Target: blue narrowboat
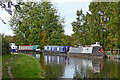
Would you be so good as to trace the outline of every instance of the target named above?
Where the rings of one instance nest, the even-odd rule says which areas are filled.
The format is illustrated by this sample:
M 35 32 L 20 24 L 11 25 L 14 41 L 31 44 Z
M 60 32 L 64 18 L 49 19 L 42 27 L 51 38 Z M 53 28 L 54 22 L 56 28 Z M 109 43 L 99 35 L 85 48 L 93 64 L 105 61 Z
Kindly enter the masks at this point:
M 58 52 L 65 53 L 69 51 L 70 46 L 44 46 L 44 51 L 51 52 Z

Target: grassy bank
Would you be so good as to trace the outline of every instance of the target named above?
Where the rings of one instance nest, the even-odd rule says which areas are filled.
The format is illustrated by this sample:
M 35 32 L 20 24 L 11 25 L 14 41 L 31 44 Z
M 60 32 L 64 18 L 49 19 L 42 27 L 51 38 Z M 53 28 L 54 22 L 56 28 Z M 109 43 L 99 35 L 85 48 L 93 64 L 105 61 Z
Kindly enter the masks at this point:
M 7 70 L 8 69 L 6 63 L 9 59 L 10 61 L 10 58 L 14 57 L 16 55 L 11 54 L 13 55 L 6 55 L 2 56 L 2 68 L 3 78 L 9 78 L 9 76 Z
M 3 56 L 3 78 L 9 78 L 9 74 L 8 76 L 6 61 L 9 60 L 10 60 L 10 58 L 14 57 L 16 55 L 16 57 L 11 61 L 9 61 L 8 65 L 12 67 L 11 71 L 14 76 L 14 78 L 42 78 L 43 76 L 43 72 L 44 72 L 40 64 L 36 59 L 31 56 L 23 55 L 15 54 L 10 54 L 12 55 L 7 55 Z

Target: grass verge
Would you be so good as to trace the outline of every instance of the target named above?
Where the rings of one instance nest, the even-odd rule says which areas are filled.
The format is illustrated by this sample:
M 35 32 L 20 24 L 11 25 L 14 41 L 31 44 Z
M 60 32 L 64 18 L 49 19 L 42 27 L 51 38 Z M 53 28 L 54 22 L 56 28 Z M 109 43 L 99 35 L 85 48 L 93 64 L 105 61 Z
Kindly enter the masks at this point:
M 9 78 L 8 71 L 7 70 L 8 68 L 6 64 L 7 61 L 11 59 L 10 58 L 14 57 L 16 55 L 10 54 L 8 55 L 6 55 L 2 56 L 2 68 L 3 78 Z
M 10 58 L 15 56 L 16 55 L 16 59 L 15 57 L 14 60 L 9 62 L 8 65 L 12 67 L 12 70 L 11 71 L 14 76 L 14 78 L 42 78 L 43 76 L 43 72 L 44 72 L 40 64 L 36 59 L 31 56 L 24 55 L 14 54 L 9 55 L 3 56 L 3 78 L 9 78 L 9 76 L 7 72 L 7 68 L 5 67 L 7 67 L 5 63 L 6 61 L 10 59 Z

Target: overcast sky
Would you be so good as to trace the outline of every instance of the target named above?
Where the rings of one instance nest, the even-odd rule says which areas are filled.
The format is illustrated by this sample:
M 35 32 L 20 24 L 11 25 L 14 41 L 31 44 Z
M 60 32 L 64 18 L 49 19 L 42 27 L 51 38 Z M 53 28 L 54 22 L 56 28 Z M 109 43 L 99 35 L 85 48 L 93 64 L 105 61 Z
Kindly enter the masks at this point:
M 76 11 L 82 9 L 85 15 L 88 10 L 88 7 L 90 3 L 92 0 L 51 0 L 54 5 L 55 5 L 57 10 L 58 10 L 58 13 L 60 13 L 61 18 L 65 18 L 65 23 L 63 24 L 64 26 L 65 34 L 70 35 L 73 33 L 71 23 L 76 20 L 77 15 L 76 17 Z M 0 33 L 4 33 L 5 35 L 9 35 L 13 36 L 14 35 L 12 29 L 11 31 L 11 27 L 10 27 L 8 22 L 10 19 L 10 15 L 5 11 L 0 8 L 0 18 L 1 16 L 3 20 L 4 19 L 7 24 L 4 24 L 0 19 Z

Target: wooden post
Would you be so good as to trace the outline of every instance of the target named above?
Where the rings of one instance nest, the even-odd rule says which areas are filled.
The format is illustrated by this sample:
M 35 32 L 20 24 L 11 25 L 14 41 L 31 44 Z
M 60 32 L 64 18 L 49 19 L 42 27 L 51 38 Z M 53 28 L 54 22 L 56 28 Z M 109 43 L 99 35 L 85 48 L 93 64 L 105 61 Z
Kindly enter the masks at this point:
M 111 54 L 113 54 L 113 50 L 111 48 Z
M 120 54 L 120 49 L 118 49 L 118 54 Z
M 115 48 L 114 50 L 114 55 L 115 53 Z
M 119 48 L 118 50 L 118 55 L 119 53 Z

